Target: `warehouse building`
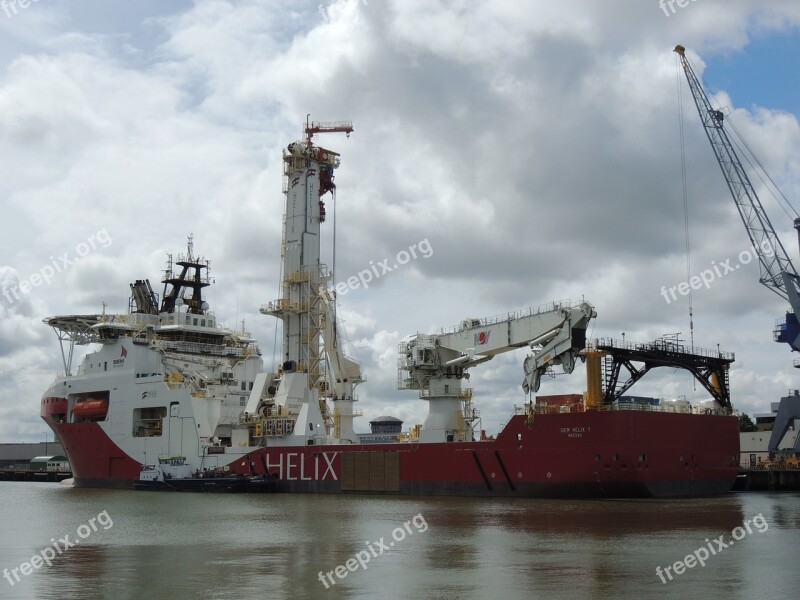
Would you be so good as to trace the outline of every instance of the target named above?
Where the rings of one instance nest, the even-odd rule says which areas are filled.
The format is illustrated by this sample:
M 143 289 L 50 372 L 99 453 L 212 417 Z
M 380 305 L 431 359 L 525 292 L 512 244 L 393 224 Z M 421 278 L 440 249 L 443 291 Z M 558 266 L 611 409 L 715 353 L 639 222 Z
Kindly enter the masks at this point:
M 64 456 L 65 452 L 61 444 L 57 442 L 40 442 L 36 443 L 0 443 L 0 469 L 7 468 L 13 468 L 26 469 L 30 468 L 30 463 L 33 458 L 43 456 Z

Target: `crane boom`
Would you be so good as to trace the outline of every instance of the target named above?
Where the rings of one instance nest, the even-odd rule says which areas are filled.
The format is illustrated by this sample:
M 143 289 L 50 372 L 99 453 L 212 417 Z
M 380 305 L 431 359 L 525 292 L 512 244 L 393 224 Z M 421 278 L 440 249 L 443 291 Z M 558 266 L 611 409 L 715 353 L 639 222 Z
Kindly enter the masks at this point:
M 310 123 L 307 116 L 305 131 L 307 141 L 309 141 L 315 136 L 320 133 L 327 133 L 340 132 L 344 133 L 348 136 L 354 131 L 352 121 L 344 121 L 324 122 L 312 121 Z
M 753 247 L 758 257 L 760 273 L 759 282 L 789 302 L 793 312 L 787 313 L 785 322 L 779 324 L 775 331 L 775 341 L 787 343 L 795 350 L 800 350 L 800 326 L 796 315 L 800 313 L 800 278 L 773 227 L 724 127 L 724 113 L 713 108 L 681 45 L 677 45 L 674 50 L 678 54 L 692 94 L 693 99 L 705 131 Z M 794 227 L 800 231 L 800 219 L 795 219 Z
M 398 387 L 402 389 L 418 389 L 421 398 L 429 402 L 429 413 L 419 438 L 422 442 L 472 440 L 471 420 L 478 417 L 470 408 L 471 390 L 461 390 L 461 380 L 470 378 L 467 369 L 490 360 L 496 355 L 520 348 L 529 347 L 534 353 L 524 361 L 525 378 L 522 385 L 526 393 L 538 390 L 541 378 L 550 365 L 560 364 L 566 373 L 572 373 L 579 354 L 585 347 L 587 325 L 597 315 L 592 305 L 584 301 L 574 304 L 565 301 L 492 319 L 465 319 L 458 327 L 435 334 L 418 334 L 399 346 Z

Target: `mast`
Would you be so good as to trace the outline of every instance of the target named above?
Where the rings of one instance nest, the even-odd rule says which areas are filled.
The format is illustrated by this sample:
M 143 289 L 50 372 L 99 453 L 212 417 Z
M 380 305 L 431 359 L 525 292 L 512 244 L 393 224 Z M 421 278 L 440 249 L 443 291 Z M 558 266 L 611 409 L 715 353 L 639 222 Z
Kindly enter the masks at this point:
M 201 258 L 195 257 L 193 253 L 193 236 L 189 235 L 186 255 L 179 254 L 175 264 L 181 268 L 180 273 L 174 273 L 172 254 L 168 254 L 167 265 L 162 283 L 164 283 L 164 289 L 161 308 L 161 312 L 168 313 L 174 313 L 176 306 L 187 305 L 187 313 L 192 314 L 204 314 L 209 307 L 202 297 L 202 289 L 211 285 L 208 273 L 209 261 Z M 190 290 L 190 294 L 186 293 Z
M 325 309 L 321 289 L 330 279 L 327 268 L 320 260 L 320 228 L 325 219 L 325 206 L 321 196 L 335 190 L 334 172 L 340 163 L 340 154 L 313 144 L 318 133 L 343 132 L 348 135 L 353 131 L 352 122 L 321 123 L 306 121 L 303 139 L 289 144 L 283 154 L 284 170 L 283 192 L 286 196 L 281 254 L 283 262 L 283 275 L 280 298 L 262 307 L 261 312 L 281 319 L 283 327 L 282 372 L 276 396 L 276 404 L 299 414 L 295 432 L 308 436 L 321 433 L 322 425 L 328 431 L 331 419 L 322 392 L 324 373 L 321 346 Z

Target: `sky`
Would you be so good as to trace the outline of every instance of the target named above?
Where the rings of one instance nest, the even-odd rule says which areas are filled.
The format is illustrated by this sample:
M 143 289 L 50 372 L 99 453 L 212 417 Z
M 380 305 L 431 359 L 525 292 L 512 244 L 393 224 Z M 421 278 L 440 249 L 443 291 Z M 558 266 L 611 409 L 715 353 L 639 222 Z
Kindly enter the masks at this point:
M 795 59 L 800 53 L 800 36 L 794 28 L 782 31 L 754 32 L 753 37 L 747 45 L 727 52 L 710 55 L 707 60 L 706 83 L 711 91 L 715 93 L 723 90 L 736 100 L 736 105 L 751 110 L 757 106 L 768 107 L 774 110 L 783 110 L 796 116 L 800 113 L 800 96 L 797 92 L 797 76 Z
M 182 252 L 191 233 L 196 251 L 210 259 L 215 285 L 207 298 L 220 321 L 249 330 L 259 341 L 266 367 L 275 365 L 276 321 L 258 308 L 279 295 L 282 149 L 299 138 L 307 114 L 320 121 L 353 120 L 352 136 L 326 135 L 323 143 L 343 156 L 337 175 L 335 281 L 340 282 L 415 245 L 426 253 L 339 298 L 350 353 L 360 362 L 367 381 L 359 387 L 357 431 L 367 431 L 369 419 L 386 414 L 402 418 L 406 427 L 423 422 L 428 406 L 412 392 L 396 390 L 397 346 L 406 336 L 563 299 L 589 300 L 598 312 L 588 336 L 647 341 L 678 331 L 689 345 L 689 298 L 667 290 L 725 260 L 747 263 L 692 293 L 695 346 L 735 352 L 730 378 L 734 406 L 753 415 L 799 385 L 788 347 L 772 342 L 773 322 L 787 309 L 783 300 L 759 284 L 748 240 L 692 104 L 672 49 L 680 42 L 712 94 L 790 200 L 800 192 L 800 127 L 796 68 L 800 39 L 800 4 L 792 0 L 693 0 L 684 7 L 655 0 L 490 2 L 409 0 L 225 1 L 0 1 L 0 215 L 0 441 L 42 441 L 48 430 L 39 416 L 39 399 L 62 366 L 57 338 L 41 319 L 53 315 L 128 311 L 129 282 L 148 277 L 157 289 L 168 253 Z M 473 369 L 469 383 L 486 432 L 495 434 L 526 399 L 521 387 L 525 350 L 509 352 Z M 708 395 L 684 373 L 658 368 L 636 385 L 630 393 L 699 401 Z M 759 188 L 765 207 L 792 259 L 799 252 L 791 219 Z M 582 367 L 543 382 L 539 394 L 580 393 L 586 388 Z M 690 252 L 687 271 L 679 112 L 683 106 Z M 331 217 L 323 234 L 323 259 L 332 267 L 333 230 Z M 7 290 L 29 283 L 18 298 Z

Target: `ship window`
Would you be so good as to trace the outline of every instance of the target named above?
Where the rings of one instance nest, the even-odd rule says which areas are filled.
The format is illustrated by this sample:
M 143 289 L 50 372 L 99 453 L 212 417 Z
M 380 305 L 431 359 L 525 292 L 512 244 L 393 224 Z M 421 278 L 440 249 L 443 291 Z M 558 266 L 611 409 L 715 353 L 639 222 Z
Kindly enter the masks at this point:
M 246 383 L 247 382 L 243 381 L 241 383 L 241 389 L 244 391 L 246 391 Z
M 240 406 L 242 407 L 246 406 L 246 399 L 243 395 L 241 398 L 240 396 Z
M 149 407 L 137 408 L 133 410 L 133 437 L 160 437 L 162 434 L 162 419 L 166 417 L 167 411 L 166 406 L 159 406 L 157 407 Z
M 313 424 L 311 423 L 309 423 L 309 427 L 310 431 L 313 431 Z
M 595 456 L 595 461 L 599 462 L 601 460 L 601 456 L 602 455 L 598 454 L 596 455 Z
M 613 454 L 612 457 L 612 461 L 618 461 L 619 459 L 619 455 L 617 454 Z
M 198 320 L 197 318 L 193 318 L 193 325 L 196 326 L 198 325 Z
M 643 462 L 646 461 L 646 456 L 647 455 L 643 454 L 639 456 L 639 461 Z
M 206 325 L 206 321 L 207 320 L 203 319 L 201 321 L 201 326 L 205 327 Z
M 517 441 L 520 442 L 522 441 L 522 435 L 523 434 L 519 433 L 517 435 Z
M 253 388 L 253 382 L 251 382 L 253 381 L 249 382 L 249 390 L 252 390 Z

